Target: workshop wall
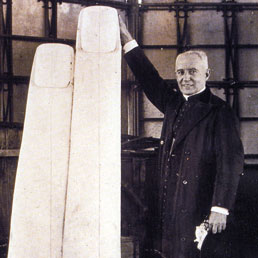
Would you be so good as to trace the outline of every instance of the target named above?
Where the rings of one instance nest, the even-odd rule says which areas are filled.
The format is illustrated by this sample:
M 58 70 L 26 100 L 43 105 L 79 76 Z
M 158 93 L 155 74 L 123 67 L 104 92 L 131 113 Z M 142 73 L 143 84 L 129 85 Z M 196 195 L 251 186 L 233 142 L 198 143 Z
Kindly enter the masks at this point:
M 225 43 L 224 34 L 224 22 L 223 13 L 216 11 L 211 10 L 207 11 L 200 11 L 188 12 L 187 29 L 186 41 L 187 45 L 222 45 Z M 177 27 L 175 12 L 163 11 L 155 11 L 145 11 L 141 17 L 142 31 L 141 35 L 142 45 L 177 45 Z M 146 48 L 144 51 L 164 79 L 175 79 L 174 67 L 174 63 L 177 53 L 177 49 L 170 49 L 158 48 L 152 49 Z M 237 25 L 239 40 L 238 44 L 257 44 L 258 40 L 257 23 L 258 25 L 258 11 L 243 11 L 237 13 Z M 142 96 L 141 117 L 141 135 L 148 136 L 160 137 L 160 133 L 162 121 L 156 121 L 163 116 L 148 100 L 145 96 Z M 257 59 L 258 60 L 257 48 L 241 48 L 239 51 L 239 81 L 258 81 Z M 211 75 L 209 81 L 217 81 L 221 82 L 226 79 L 225 68 L 225 58 L 226 50 L 222 48 L 199 48 L 207 53 L 211 70 Z M 257 106 L 258 94 L 258 88 L 241 88 L 239 91 L 239 115 L 244 118 L 253 117 L 258 117 L 258 110 Z M 245 154 L 258 154 L 258 121 L 241 121 L 241 136 L 244 144 Z M 224 100 L 226 99 L 224 89 L 212 88 L 213 92 Z M 142 3 L 158 3 L 158 1 L 152 0 L 146 0 Z M 181 18 L 180 25 L 182 31 L 183 22 Z M 232 77 L 232 67 L 230 67 L 230 77 Z M 258 162 L 253 159 L 246 162 Z M 205 2 L 222 2 L 209 0 Z M 190 2 L 202 2 L 204 1 L 187 1 Z M 232 96 L 229 97 L 232 105 Z M 256 3 L 257 1 L 247 1 Z M 245 3 L 246 1 L 236 1 L 241 2 Z M 165 3 L 170 1 L 161 1 Z

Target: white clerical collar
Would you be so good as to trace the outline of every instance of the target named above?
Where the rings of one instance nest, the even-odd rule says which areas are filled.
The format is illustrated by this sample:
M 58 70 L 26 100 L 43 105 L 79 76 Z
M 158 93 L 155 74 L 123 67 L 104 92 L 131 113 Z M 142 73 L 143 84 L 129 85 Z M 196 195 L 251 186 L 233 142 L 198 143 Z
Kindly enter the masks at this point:
M 187 95 L 183 94 L 183 95 L 186 100 L 187 102 L 188 100 L 188 98 L 192 96 L 196 95 L 204 91 L 205 91 L 206 87 L 203 88 L 203 89 L 196 93 L 191 95 Z

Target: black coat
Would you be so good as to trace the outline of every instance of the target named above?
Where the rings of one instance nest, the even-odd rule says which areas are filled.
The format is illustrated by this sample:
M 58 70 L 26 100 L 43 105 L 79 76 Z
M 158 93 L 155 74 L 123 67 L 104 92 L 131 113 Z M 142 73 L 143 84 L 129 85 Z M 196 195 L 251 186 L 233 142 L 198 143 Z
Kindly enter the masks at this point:
M 126 60 L 148 98 L 164 115 L 164 119 L 160 142 L 158 183 L 159 187 L 157 213 L 155 220 L 157 225 L 155 235 L 160 241 L 156 248 L 160 248 L 167 258 L 193 258 L 197 255 L 196 246 L 193 241 L 195 229 L 209 214 L 212 206 L 224 207 L 231 211 L 233 207 L 240 175 L 243 171 L 243 147 L 239 136 L 238 121 L 232 109 L 222 100 L 214 95 L 207 89 L 202 93 L 189 98 L 190 108 L 184 116 L 182 124 L 175 138 L 172 151 L 170 152 L 171 147 L 173 126 L 180 108 L 185 100 L 181 93 L 172 88 L 161 78 L 156 70 L 146 57 L 141 49 L 137 47 L 125 55 Z

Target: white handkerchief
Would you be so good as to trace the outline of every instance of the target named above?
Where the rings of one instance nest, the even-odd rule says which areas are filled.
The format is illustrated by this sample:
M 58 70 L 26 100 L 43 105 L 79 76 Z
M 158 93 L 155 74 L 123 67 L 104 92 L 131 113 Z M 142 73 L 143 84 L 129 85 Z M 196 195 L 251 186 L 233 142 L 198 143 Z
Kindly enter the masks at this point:
M 200 251 L 204 240 L 208 233 L 208 230 L 205 222 L 204 221 L 201 225 L 196 227 L 196 229 L 195 233 L 196 239 L 195 238 L 194 242 L 198 242 L 198 243 L 197 247 Z

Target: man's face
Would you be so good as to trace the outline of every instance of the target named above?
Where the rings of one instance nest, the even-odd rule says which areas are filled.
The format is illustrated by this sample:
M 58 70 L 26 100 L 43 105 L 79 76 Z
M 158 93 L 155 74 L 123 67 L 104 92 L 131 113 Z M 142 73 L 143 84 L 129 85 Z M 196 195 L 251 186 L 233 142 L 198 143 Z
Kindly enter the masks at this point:
M 189 95 L 189 96 L 199 92 L 200 91 L 205 88 L 206 82 L 209 77 L 209 69 L 207 69 L 203 60 L 201 60 L 199 56 L 195 54 L 187 54 L 179 56 L 176 62 L 176 77 L 179 88 L 184 95 Z

